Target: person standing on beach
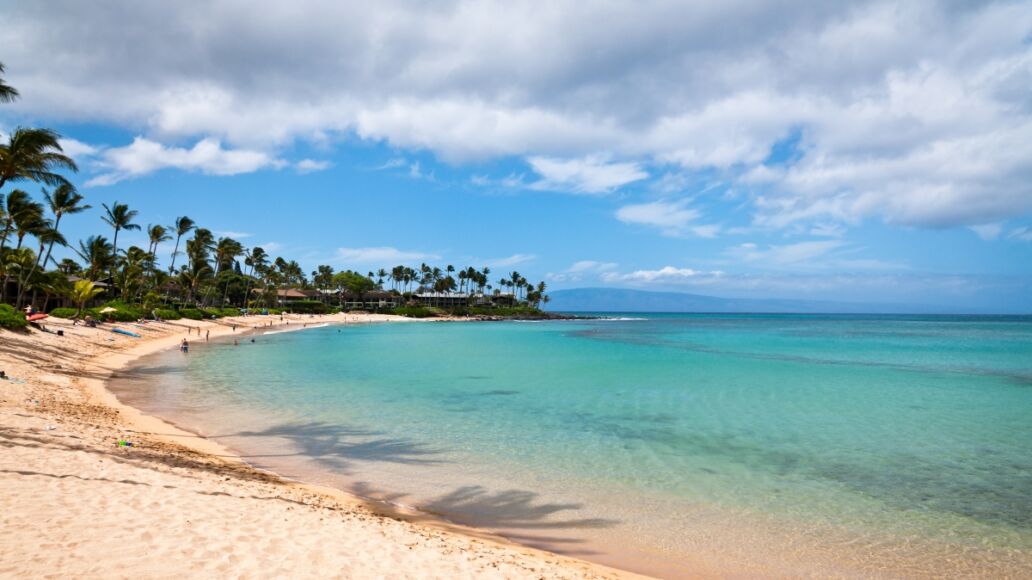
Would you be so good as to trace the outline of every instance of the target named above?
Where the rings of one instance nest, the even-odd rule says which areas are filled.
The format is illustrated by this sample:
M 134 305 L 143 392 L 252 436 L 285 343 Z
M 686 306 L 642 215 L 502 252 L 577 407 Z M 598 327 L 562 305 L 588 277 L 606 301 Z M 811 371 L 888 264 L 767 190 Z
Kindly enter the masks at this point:
M 205 331 L 205 341 L 207 342 L 209 340 L 210 330 L 210 329 Z

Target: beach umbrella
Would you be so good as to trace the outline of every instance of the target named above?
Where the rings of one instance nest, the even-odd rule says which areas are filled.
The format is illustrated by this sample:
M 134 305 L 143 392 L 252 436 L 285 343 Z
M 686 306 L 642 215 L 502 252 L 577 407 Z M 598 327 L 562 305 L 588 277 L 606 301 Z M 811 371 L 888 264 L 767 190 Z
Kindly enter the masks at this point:
M 112 312 L 117 312 L 117 309 L 112 307 L 106 307 L 99 311 L 99 313 L 103 314 L 114 313 Z

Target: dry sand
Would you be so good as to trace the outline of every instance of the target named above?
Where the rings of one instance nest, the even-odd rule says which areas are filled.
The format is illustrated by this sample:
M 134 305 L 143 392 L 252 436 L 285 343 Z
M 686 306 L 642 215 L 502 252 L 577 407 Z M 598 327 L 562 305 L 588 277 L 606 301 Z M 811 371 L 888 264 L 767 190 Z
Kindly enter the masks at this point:
M 214 337 L 243 332 L 276 317 L 251 317 L 208 322 L 180 321 L 142 325 L 120 324 L 91 329 L 50 318 L 47 329 L 65 331 L 65 337 L 33 330 L 22 334 L 0 329 L 0 367 L 13 379 L 0 382 L 0 577 L 160 578 L 167 577 L 524 578 L 616 578 L 634 575 L 513 544 L 482 531 L 455 526 L 414 511 L 404 513 L 332 490 L 288 482 L 248 467 L 215 443 L 186 433 L 119 403 L 103 386 L 109 377 L 136 358 L 160 349 L 173 348 L 181 339 L 202 340 L 206 330 Z M 342 316 L 293 317 L 291 328 L 303 323 L 342 322 Z M 393 317 L 349 314 L 348 322 L 384 321 Z M 111 333 L 110 326 L 117 326 L 144 335 L 138 339 Z M 132 441 L 132 447 L 118 447 L 118 439 Z

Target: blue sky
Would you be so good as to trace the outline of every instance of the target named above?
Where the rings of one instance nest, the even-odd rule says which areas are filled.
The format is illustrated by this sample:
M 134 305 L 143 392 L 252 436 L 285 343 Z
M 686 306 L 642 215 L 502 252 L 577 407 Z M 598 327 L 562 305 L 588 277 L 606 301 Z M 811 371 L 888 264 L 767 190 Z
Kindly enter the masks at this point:
M 529 3 L 443 3 L 431 10 L 387 2 L 375 9 L 313 0 L 253 13 L 237 2 L 217 2 L 203 9 L 116 3 L 0 3 L 0 43 L 7 81 L 23 93 L 20 102 L 0 107 L 0 132 L 22 124 L 56 127 L 83 170 L 73 179 L 96 209 L 61 223 L 69 239 L 106 232 L 98 217 L 101 203 L 124 202 L 140 211 L 140 224 L 168 223 L 184 213 L 208 228 L 299 262 L 309 270 L 322 263 L 361 270 L 424 262 L 483 265 L 547 281 L 552 289 L 591 286 L 647 288 L 727 296 L 927 303 L 1032 312 L 1032 97 L 1032 3 L 1006 2 L 959 6 L 949 3 L 842 3 L 818 9 L 750 3 L 725 7 L 616 4 L 592 11 L 573 2 L 538 11 Z M 130 233 L 123 240 L 143 244 L 141 235 Z

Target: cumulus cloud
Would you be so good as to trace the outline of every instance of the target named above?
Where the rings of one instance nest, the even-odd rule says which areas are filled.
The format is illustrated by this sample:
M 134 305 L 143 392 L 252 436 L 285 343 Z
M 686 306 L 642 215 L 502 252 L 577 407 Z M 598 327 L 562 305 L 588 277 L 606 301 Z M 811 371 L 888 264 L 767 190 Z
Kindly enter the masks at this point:
M 216 231 L 215 234 L 219 236 L 227 237 L 239 240 L 240 239 L 248 238 L 253 236 L 253 234 L 247 232 L 233 231 Z
M 347 264 L 353 263 L 360 264 L 374 264 L 384 267 L 391 266 L 401 263 L 409 263 L 419 261 L 442 259 L 440 255 L 415 251 L 405 251 L 386 246 L 379 247 L 339 248 L 336 255 L 337 261 Z
M 715 236 L 722 230 L 718 224 L 698 224 L 694 222 L 700 217 L 700 211 L 690 207 L 688 199 L 674 201 L 662 200 L 638 204 L 630 204 L 619 208 L 615 215 L 622 222 L 658 228 L 664 235 L 673 236 L 685 235 L 690 233 L 700 237 L 710 238 Z
M 593 260 L 582 260 L 574 263 L 567 269 L 561 272 L 550 272 L 545 275 L 546 279 L 553 282 L 578 282 L 583 280 L 587 277 L 603 274 L 610 272 L 618 267 L 618 264 L 614 262 L 604 262 Z
M 526 254 L 518 253 L 507 257 L 490 259 L 486 260 L 485 262 L 488 266 L 495 267 L 508 267 L 529 262 L 534 260 L 538 257 L 533 254 Z
M 295 170 L 299 173 L 304 174 L 321 171 L 325 170 L 332 166 L 331 162 L 324 160 L 315 160 L 306 158 L 295 163 L 294 166 Z
M 79 160 L 91 157 L 99 152 L 100 148 L 71 138 L 63 138 L 59 140 L 59 144 L 65 154 L 75 159 Z
M 655 166 L 658 171 L 706 175 L 741 190 L 758 226 L 776 228 L 811 222 L 849 224 L 868 219 L 926 227 L 972 226 L 1021 217 L 1032 211 L 1032 157 L 1026 153 L 1032 134 L 1028 87 L 1032 79 L 1032 1 L 974 3 L 922 0 L 902 3 L 860 0 L 816 4 L 802 0 L 776 2 L 557 4 L 444 2 L 433 5 L 387 0 L 372 9 L 360 2 L 301 0 L 256 10 L 234 1 L 204 4 L 55 1 L 14 3 L 6 8 L 0 36 L 10 80 L 25 96 L 10 111 L 139 129 L 154 142 L 212 139 L 242 152 L 275 151 L 299 139 L 322 142 L 351 135 L 408 150 L 427 150 L 453 163 L 510 156 L 528 159 L 540 176 L 537 186 L 598 195 L 639 180 Z M 678 180 L 671 178 L 656 190 L 677 193 Z M 100 181 L 116 180 L 132 173 L 112 171 Z M 785 145 L 791 154 L 770 154 Z
M 103 171 L 86 182 L 87 186 L 110 185 L 126 179 L 138 177 L 163 169 L 172 168 L 214 175 L 232 175 L 251 172 L 266 168 L 278 168 L 283 166 L 284 162 L 266 153 L 258 151 L 225 149 L 217 140 L 203 139 L 190 148 L 172 147 L 138 136 L 129 146 L 104 149 L 95 162 Z
M 657 270 L 638 270 L 626 273 L 610 272 L 603 273 L 601 277 L 603 281 L 611 283 L 680 283 L 691 279 L 695 284 L 711 283 L 725 275 L 723 271 L 702 271 L 689 268 L 679 268 L 672 266 L 666 266 Z
M 855 256 L 862 249 L 851 245 L 841 240 L 817 240 L 778 245 L 769 245 L 763 248 L 754 243 L 748 242 L 727 249 L 725 254 L 739 262 L 757 267 L 784 270 L 827 269 L 833 268 L 846 271 L 903 269 L 907 266 L 902 263 Z
M 633 162 L 613 163 L 600 156 L 589 156 L 577 159 L 558 159 L 542 157 L 532 157 L 527 160 L 532 168 L 542 178 L 529 186 L 533 189 L 588 194 L 602 194 L 609 193 L 622 186 L 645 179 L 649 176 L 638 164 Z
M 1008 235 L 1009 238 L 1018 240 L 1023 241 L 1028 241 L 1032 242 L 1032 228 L 1026 227 L 1019 227 L 1012 230 Z

